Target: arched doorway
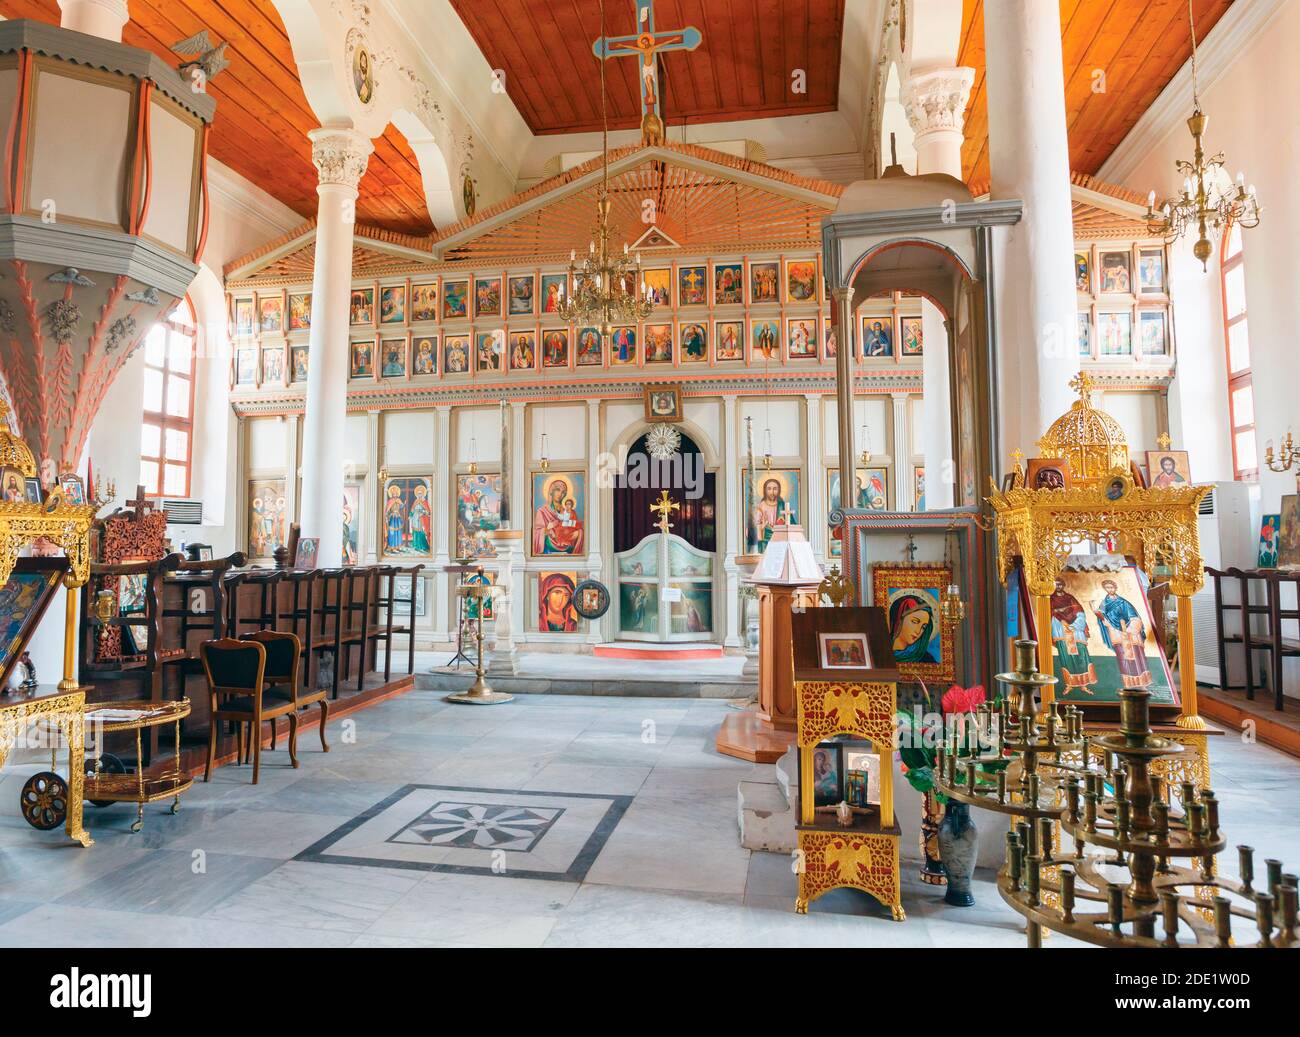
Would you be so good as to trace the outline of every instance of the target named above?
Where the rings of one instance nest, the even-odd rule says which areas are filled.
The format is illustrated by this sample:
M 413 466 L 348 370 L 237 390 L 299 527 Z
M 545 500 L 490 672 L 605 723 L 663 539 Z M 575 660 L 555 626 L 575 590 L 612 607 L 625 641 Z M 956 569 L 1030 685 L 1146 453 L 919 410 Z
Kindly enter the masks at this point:
M 616 589 L 615 596 L 615 626 L 619 640 L 671 643 L 715 640 L 716 611 L 717 535 L 716 473 L 705 471 L 705 457 L 695 441 L 679 430 L 682 440 L 676 452 L 661 460 L 652 456 L 648 448 L 649 433 L 634 441 L 613 491 L 613 506 Z M 669 514 L 670 532 L 659 529 L 660 515 L 651 508 L 665 490 L 676 507 Z

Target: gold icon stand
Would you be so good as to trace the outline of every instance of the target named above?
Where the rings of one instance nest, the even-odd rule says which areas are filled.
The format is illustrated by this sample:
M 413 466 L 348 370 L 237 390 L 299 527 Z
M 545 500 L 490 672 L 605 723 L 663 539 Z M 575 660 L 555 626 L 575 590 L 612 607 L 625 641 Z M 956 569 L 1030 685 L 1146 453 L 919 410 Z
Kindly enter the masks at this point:
M 500 704 L 513 701 L 514 695 L 507 693 L 493 691 L 486 679 L 483 647 L 484 641 L 483 622 L 486 600 L 490 595 L 491 587 L 480 584 L 468 584 L 457 588 L 458 595 L 464 598 L 477 599 L 478 603 L 475 637 L 476 647 L 475 680 L 471 687 L 465 692 L 445 696 L 443 701 L 460 704 L 483 705 Z

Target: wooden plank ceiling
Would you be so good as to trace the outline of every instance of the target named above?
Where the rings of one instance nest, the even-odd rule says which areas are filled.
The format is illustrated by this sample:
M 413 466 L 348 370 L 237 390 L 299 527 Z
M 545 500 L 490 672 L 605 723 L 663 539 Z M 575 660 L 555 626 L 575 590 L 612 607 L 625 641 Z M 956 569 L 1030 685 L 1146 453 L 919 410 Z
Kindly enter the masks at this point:
M 1186 0 L 1059 0 L 1062 26 L 1066 108 L 1072 170 L 1094 175 L 1191 55 Z M 983 0 L 964 0 L 962 44 L 957 64 L 977 69 L 967 116 L 963 160 L 964 178 L 978 189 L 987 185 L 989 174 L 987 98 Z M 1194 0 L 1198 43 L 1217 23 L 1234 0 Z M 1093 90 L 1095 69 L 1105 72 L 1105 93 Z
M 662 102 L 667 125 L 806 114 L 837 108 L 844 0 L 656 0 L 655 27 L 660 33 L 695 25 L 702 32 L 703 42 L 694 53 L 668 52 L 660 57 Z M 601 128 L 599 65 L 591 46 L 600 35 L 600 6 L 592 0 L 450 0 L 492 67 L 506 73 L 506 89 L 532 131 L 541 134 L 593 131 Z M 634 128 L 641 121 L 636 61 L 627 57 L 609 60 L 606 70 L 610 128 Z M 606 30 L 610 36 L 629 35 L 636 31 L 633 0 L 606 0 Z M 793 93 L 792 71 L 800 68 L 807 73 L 806 93 Z
M 170 52 L 170 45 L 206 28 L 215 42 L 228 41 L 230 66 L 208 85 L 218 104 L 210 144 L 210 154 L 302 215 L 313 218 L 317 212 L 316 174 L 306 133 L 319 125 L 301 87 L 286 30 L 271 0 L 129 0 L 130 21 L 123 34 L 126 43 L 152 51 L 174 66 L 183 59 Z M 391 125 L 376 145 L 360 189 L 357 211 L 359 221 L 406 234 L 427 235 L 433 231 L 426 204 L 417 159 L 399 131 Z M 61 20 L 56 0 L 0 0 L 0 14 L 7 18 L 25 18 L 57 24 Z

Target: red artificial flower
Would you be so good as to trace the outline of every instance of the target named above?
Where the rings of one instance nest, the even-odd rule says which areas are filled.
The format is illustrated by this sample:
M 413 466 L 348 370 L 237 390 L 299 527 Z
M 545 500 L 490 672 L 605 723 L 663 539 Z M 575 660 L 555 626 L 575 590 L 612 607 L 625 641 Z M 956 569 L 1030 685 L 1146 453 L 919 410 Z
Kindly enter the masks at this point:
M 943 696 L 941 702 L 942 709 L 945 714 L 960 713 L 971 713 L 976 711 L 977 706 L 985 702 L 986 694 L 983 686 L 979 685 L 969 688 L 963 688 L 954 684 Z

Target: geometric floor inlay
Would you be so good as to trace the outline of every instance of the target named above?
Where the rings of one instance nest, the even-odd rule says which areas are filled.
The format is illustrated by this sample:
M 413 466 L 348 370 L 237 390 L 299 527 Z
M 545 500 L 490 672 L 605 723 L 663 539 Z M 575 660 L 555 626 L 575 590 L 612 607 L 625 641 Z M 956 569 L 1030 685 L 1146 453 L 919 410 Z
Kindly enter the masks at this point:
M 489 874 L 572 882 L 581 882 L 632 801 L 632 796 L 471 788 L 408 784 L 298 854 L 297 861 L 472 874 Z
M 390 838 L 392 842 L 414 843 L 421 845 L 445 845 L 483 849 L 500 849 L 515 852 L 530 852 L 563 811 L 559 808 L 531 809 L 527 807 L 454 802 L 440 802 Z

